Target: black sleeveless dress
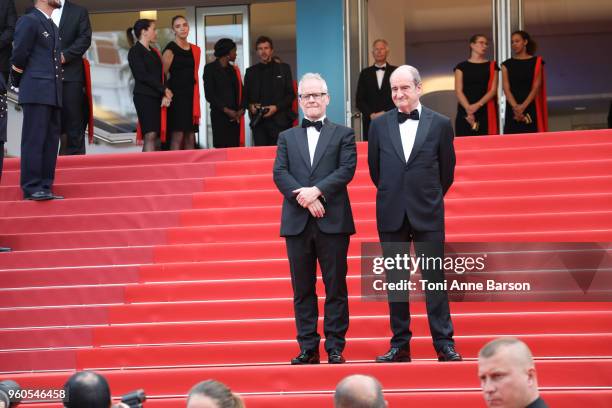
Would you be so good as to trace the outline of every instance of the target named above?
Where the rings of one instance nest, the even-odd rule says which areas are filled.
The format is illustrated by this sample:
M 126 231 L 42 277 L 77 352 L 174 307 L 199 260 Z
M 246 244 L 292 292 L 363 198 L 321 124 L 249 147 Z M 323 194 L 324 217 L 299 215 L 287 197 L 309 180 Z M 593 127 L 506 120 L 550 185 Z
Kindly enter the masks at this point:
M 194 73 L 195 60 L 191 49 L 185 51 L 173 41 L 170 41 L 164 50 L 169 50 L 173 52 L 174 56 L 172 64 L 169 70 L 169 77 L 167 84 L 173 93 L 172 103 L 168 109 L 168 132 L 178 131 L 187 133 L 196 131 L 196 127 L 193 122 L 193 108 L 194 86 L 195 82 Z
M 503 62 L 503 66 L 507 69 L 511 92 L 515 99 L 519 104 L 525 100 L 531 91 L 537 59 L 535 56 L 528 59 L 519 59 L 511 58 Z M 532 123 L 528 124 L 514 120 L 512 108 L 507 101 L 504 128 L 504 134 L 529 133 L 538 133 L 536 104 L 534 99 L 525 110 L 524 114 L 529 114 L 532 119 Z
M 460 70 L 463 75 L 463 92 L 470 104 L 474 103 L 481 99 L 488 91 L 488 85 L 490 77 L 490 62 L 474 63 L 468 61 L 464 61 L 455 66 L 454 70 Z M 461 104 L 458 102 L 457 111 L 457 115 L 455 123 L 456 133 L 457 136 L 488 135 L 488 126 L 487 103 L 476 111 L 474 116 L 479 125 L 479 129 L 475 132 L 466 120 L 467 113 Z M 496 63 L 495 68 L 498 72 L 499 68 Z

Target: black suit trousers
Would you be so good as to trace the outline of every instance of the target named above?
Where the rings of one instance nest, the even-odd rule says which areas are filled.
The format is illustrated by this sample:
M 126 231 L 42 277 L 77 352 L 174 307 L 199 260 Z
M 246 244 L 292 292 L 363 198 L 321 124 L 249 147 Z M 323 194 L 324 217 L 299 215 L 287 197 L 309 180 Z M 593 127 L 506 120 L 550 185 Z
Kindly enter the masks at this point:
M 451 319 L 447 291 L 426 291 L 426 306 L 430 331 L 435 349 L 439 350 L 446 345 L 454 344 L 453 335 L 453 325 Z M 422 254 L 426 257 L 444 257 L 444 231 L 415 231 L 406 217 L 402 226 L 397 232 L 379 232 L 380 243 L 403 242 L 415 242 L 415 254 Z M 410 312 L 408 300 L 406 296 L 402 302 L 395 299 L 389 301 L 390 323 L 393 334 L 391 341 L 391 347 L 397 347 L 402 348 L 408 346 L 412 336 L 410 328 Z M 444 282 L 444 271 L 437 269 L 426 269 L 421 271 L 423 279 L 433 282 Z M 395 257 L 396 253 L 389 253 L 389 249 L 394 252 L 395 248 L 385 249 L 383 244 L 384 257 Z M 393 281 L 399 279 L 400 275 L 387 274 L 387 281 Z M 420 243 L 429 243 L 424 246 Z M 407 245 L 406 251 L 410 250 Z
M 61 108 L 55 106 L 39 104 L 23 104 L 23 121 L 21 147 L 21 178 L 20 182 L 24 195 L 30 195 L 38 191 L 51 192 L 55 174 L 61 124 Z
M 261 120 L 261 121 L 253 130 L 253 137 L 255 146 L 276 146 L 278 141 L 278 137 L 279 133 L 287 129 L 287 126 L 281 126 L 276 123 L 273 118 Z
M 301 350 L 318 350 L 320 340 L 320 336 L 317 331 L 318 315 L 318 301 L 316 291 L 316 275 L 317 259 L 320 265 L 326 294 L 324 310 L 325 315 L 324 320 L 325 348 L 328 352 L 332 350 L 343 351 L 345 344 L 345 337 L 349 324 L 348 293 L 346 281 L 347 269 L 347 255 L 350 238 L 349 234 L 327 234 L 320 231 L 314 218 L 310 217 L 304 231 L 299 235 L 286 237 L 287 250 L 290 266 L 291 278 L 294 295 L 294 308 L 297 331 L 297 339 Z
M 66 155 L 78 155 L 86 153 L 85 142 L 85 129 L 86 125 L 85 116 L 86 98 L 85 100 L 84 84 L 81 82 L 63 82 L 63 103 L 61 119 L 62 123 L 62 129 L 61 133 L 67 135 L 66 144 L 64 151 Z

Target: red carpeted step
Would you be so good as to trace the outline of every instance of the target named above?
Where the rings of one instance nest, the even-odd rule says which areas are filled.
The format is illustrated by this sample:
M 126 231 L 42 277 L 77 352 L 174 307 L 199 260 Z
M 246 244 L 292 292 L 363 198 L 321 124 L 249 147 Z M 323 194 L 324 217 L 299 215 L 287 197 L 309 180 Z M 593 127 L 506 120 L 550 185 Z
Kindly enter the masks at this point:
M 99 182 L 113 182 L 147 180 L 164 179 L 173 180 L 187 178 L 198 178 L 215 175 L 216 164 L 213 162 L 208 163 L 185 163 L 130 165 L 125 165 L 115 166 L 109 165 L 92 167 L 76 168 L 68 168 L 58 167 L 56 171 L 55 184 L 65 184 Z M 3 173 L 3 185 L 15 186 L 19 186 L 19 171 L 15 170 L 9 172 Z
M 171 367 L 273 364 L 286 364 L 298 351 L 297 343 L 293 340 L 250 343 L 238 342 L 181 345 L 90 348 L 67 350 L 45 350 L 0 352 L 0 372 L 17 372 L 51 370 L 83 370 L 116 369 L 151 367 Z M 610 358 L 609 344 L 612 339 L 612 334 L 564 335 L 542 335 L 520 336 L 527 343 L 536 359 L 550 359 L 571 355 L 575 358 Z M 376 356 L 384 352 L 389 346 L 389 338 L 355 339 L 348 338 L 344 355 L 348 362 L 372 362 Z M 487 342 L 493 340 L 496 336 L 482 336 L 466 337 L 456 336 L 456 345 L 465 359 L 476 359 L 480 348 Z M 411 355 L 413 360 L 434 359 L 435 353 L 429 337 L 416 337 L 411 340 Z M 322 347 L 321 351 L 324 362 L 326 356 Z
M 82 249 L 51 250 L 47 251 L 29 251 L 4 253 L 0 254 L 1 266 L 5 270 L 62 267 L 87 266 L 128 265 L 152 263 L 154 254 L 154 247 L 118 247 L 116 248 Z
M 76 198 L 61 200 L 54 200 L 41 205 L 35 205 L 27 201 L 0 201 L 0 217 L 28 217 L 66 215 L 71 216 L 85 214 L 93 215 L 102 213 L 128 213 L 182 210 L 192 208 L 193 194 L 172 194 L 170 195 L 126 196 L 122 197 Z
M 583 145 L 603 143 L 611 141 L 612 133 L 609 129 L 604 129 L 600 130 L 587 130 L 578 132 L 570 131 L 523 134 L 497 136 L 457 137 L 454 141 L 456 149 L 463 149 L 468 150 L 475 149 L 479 149 L 483 147 L 494 148 L 505 148 L 509 146 L 513 146 L 517 147 L 524 146 L 541 146 L 571 144 L 578 144 Z M 228 159 L 235 156 L 230 152 L 228 155 Z
M 203 182 L 201 178 L 192 178 L 188 179 L 166 179 L 139 181 L 99 182 L 67 184 L 54 184 L 54 193 L 65 196 L 69 199 L 76 198 L 99 197 L 114 197 L 130 195 L 148 195 L 181 194 L 197 192 L 202 190 Z M 15 201 L 22 200 L 23 195 L 19 187 L 15 186 L 0 186 L 0 201 Z M 45 202 L 32 202 L 31 205 L 43 205 L 48 204 Z
M 104 326 L 64 328 L 16 329 L 0 329 L 0 349 L 20 349 L 95 345 L 100 346 L 117 345 L 179 343 L 238 341 L 285 340 L 295 338 L 295 323 L 293 318 L 279 319 L 239 320 L 174 323 L 129 324 L 106 327 Z M 612 320 L 612 311 L 588 311 L 582 312 L 525 312 L 519 315 L 514 314 L 484 313 L 466 314 L 452 313 L 456 332 L 466 336 L 471 335 L 506 335 L 564 333 L 608 333 Z M 379 336 L 390 336 L 388 315 L 375 316 L 377 317 L 352 316 L 348 336 L 366 338 L 375 333 Z M 411 326 L 414 336 L 429 336 L 426 314 L 413 314 Z M 87 342 L 83 339 L 89 339 L 93 331 L 93 343 Z M 318 323 L 322 325 L 322 317 Z
M 58 156 L 57 169 L 68 168 L 101 167 L 110 165 L 117 166 L 153 165 L 174 164 L 199 163 L 216 162 L 226 160 L 230 149 L 201 149 L 196 150 L 174 151 L 146 152 L 146 154 L 138 153 L 131 153 L 127 154 L 123 153 L 77 156 Z M 5 160 L 5 170 L 18 170 L 20 165 L 19 159 L 14 158 Z
M 2 281 L 2 288 L 10 288 L 52 286 L 81 285 L 130 283 L 138 283 L 139 275 L 139 266 L 100 266 L 102 267 L 36 269 L 18 270 L 4 270 L 0 269 L 0 281 Z
M 34 288 L 4 289 L 0 290 L 0 308 L 25 307 L 68 305 L 105 304 L 121 303 L 125 302 L 125 287 L 121 285 L 92 285 L 90 286 L 68 287 Z
M 296 392 L 330 390 L 343 378 L 356 372 L 374 376 L 382 381 L 386 390 L 422 390 L 464 388 L 478 389 L 477 362 L 445 363 L 414 362 L 410 363 L 385 365 L 357 363 L 332 366 L 322 365 L 293 367 L 288 365 L 277 366 L 189 368 L 168 370 L 159 370 L 153 369 L 114 371 L 105 373 L 114 394 L 120 395 L 146 385 L 150 395 L 184 395 L 193 384 L 207 378 L 213 378 L 230 385 L 234 391 L 239 393 L 286 392 Z M 612 361 L 585 359 L 565 361 L 541 361 L 538 365 L 538 378 L 540 387 L 574 387 L 578 389 L 589 387 L 608 387 L 612 378 Z M 59 372 L 40 374 L 16 374 L 11 377 L 24 388 L 60 388 L 69 373 Z
M 291 296 L 286 298 L 262 299 L 245 298 L 238 300 L 228 300 L 200 302 L 154 302 L 143 304 L 120 304 L 101 306 L 84 306 L 42 307 L 31 309 L 19 309 L 9 308 L 0 310 L 0 328 L 58 327 L 109 324 L 122 324 L 141 323 L 207 321 L 221 318 L 232 320 L 279 318 L 294 318 Z M 451 307 L 452 313 L 501 313 L 514 314 L 526 312 L 570 312 L 611 311 L 610 303 L 580 302 L 582 303 L 568 302 L 557 303 L 551 302 L 463 302 L 459 303 L 453 302 Z M 384 302 L 362 302 L 358 296 L 349 296 L 350 316 L 388 316 L 388 305 Z M 415 314 L 425 314 L 424 302 L 411 302 L 411 311 Z M 319 298 L 319 310 L 323 310 L 324 298 Z M 323 296 L 321 291 L 318 296 Z

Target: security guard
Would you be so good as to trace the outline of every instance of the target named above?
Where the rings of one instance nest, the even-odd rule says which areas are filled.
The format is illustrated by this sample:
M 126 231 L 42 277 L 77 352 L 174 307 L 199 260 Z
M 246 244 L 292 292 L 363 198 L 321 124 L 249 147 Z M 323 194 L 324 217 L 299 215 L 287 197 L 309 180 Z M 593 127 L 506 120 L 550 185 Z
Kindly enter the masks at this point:
M 19 89 L 19 102 L 23 109 L 23 119 L 21 149 L 21 186 L 25 199 L 39 201 L 64 198 L 53 194 L 52 189 L 55 173 L 61 124 L 62 90 L 61 50 L 58 28 L 50 18 L 54 9 L 61 8 L 61 0 L 36 0 L 34 10 L 19 19 L 15 31 L 11 66 L 12 86 Z

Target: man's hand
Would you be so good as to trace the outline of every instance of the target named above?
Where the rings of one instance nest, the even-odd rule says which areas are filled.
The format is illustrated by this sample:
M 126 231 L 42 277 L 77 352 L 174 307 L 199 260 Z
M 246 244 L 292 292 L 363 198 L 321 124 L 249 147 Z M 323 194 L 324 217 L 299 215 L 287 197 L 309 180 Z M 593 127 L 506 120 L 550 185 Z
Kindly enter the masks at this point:
M 375 112 L 371 114 L 370 115 L 370 119 L 373 120 L 382 115 L 386 112 L 382 111 L 379 111 L 381 112 Z
M 315 186 L 311 187 L 303 187 L 293 191 L 294 194 L 297 194 L 296 201 L 304 208 L 308 208 L 313 202 L 317 201 L 318 197 L 322 195 L 322 192 Z
M 164 94 L 165 97 L 171 99 L 173 98 L 173 94 L 171 90 L 168 88 L 166 88 Z
M 278 109 L 276 105 L 269 105 L 264 107 L 269 109 L 267 113 L 262 117 L 267 118 L 268 118 L 272 116 L 277 113 Z
M 66 63 L 66 60 L 63 53 L 61 53 L 61 63 L 62 65 Z
M 323 218 L 325 214 L 325 210 L 323 205 L 319 200 L 315 200 L 314 202 L 307 207 L 313 217 L 318 218 Z

